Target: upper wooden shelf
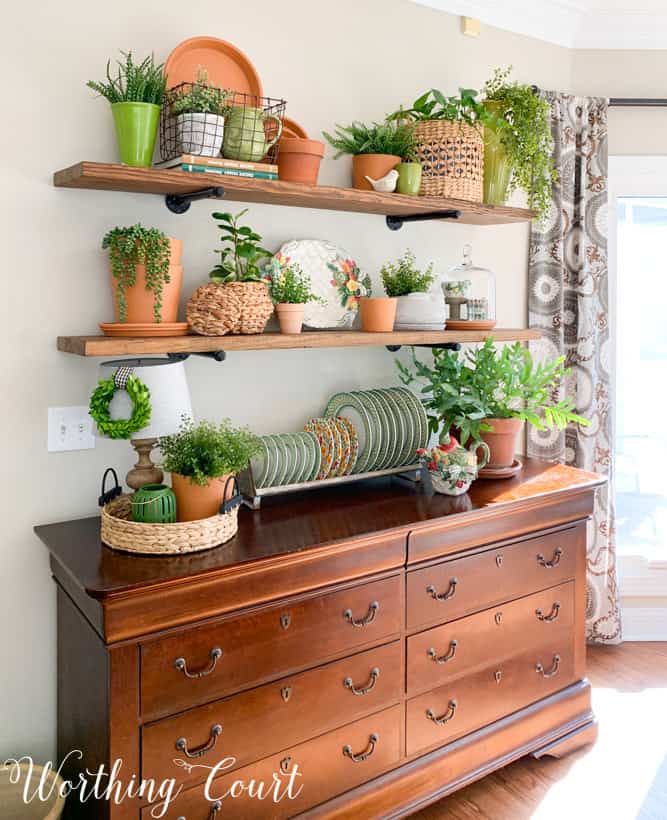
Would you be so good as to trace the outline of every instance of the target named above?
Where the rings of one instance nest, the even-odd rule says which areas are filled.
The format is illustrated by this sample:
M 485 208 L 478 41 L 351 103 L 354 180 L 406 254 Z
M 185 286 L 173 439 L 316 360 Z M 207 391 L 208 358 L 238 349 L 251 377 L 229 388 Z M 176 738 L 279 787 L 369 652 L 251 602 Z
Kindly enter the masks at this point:
M 58 187 L 118 191 L 167 195 L 184 195 L 196 193 L 211 187 L 224 187 L 226 199 L 242 202 L 258 203 L 395 216 L 435 215 L 453 210 L 462 212 L 457 223 L 482 225 L 504 224 L 530 221 L 534 215 L 531 210 L 471 203 L 466 201 L 436 197 L 414 197 L 397 194 L 384 194 L 354 189 L 242 178 L 212 174 L 134 167 L 85 161 L 54 173 L 54 184 Z
M 120 338 L 101 336 L 58 336 L 58 350 L 82 356 L 114 356 L 177 353 L 205 353 L 223 350 L 227 352 L 233 351 L 352 347 L 367 346 L 387 346 L 436 345 L 446 343 L 459 343 L 481 342 L 490 336 L 497 341 L 534 340 L 541 338 L 539 331 L 528 329 L 495 329 L 491 331 L 400 331 L 388 333 L 373 333 L 354 331 L 312 331 L 294 335 L 276 333 L 230 336 L 204 336 L 194 335 L 173 337 L 133 338 Z

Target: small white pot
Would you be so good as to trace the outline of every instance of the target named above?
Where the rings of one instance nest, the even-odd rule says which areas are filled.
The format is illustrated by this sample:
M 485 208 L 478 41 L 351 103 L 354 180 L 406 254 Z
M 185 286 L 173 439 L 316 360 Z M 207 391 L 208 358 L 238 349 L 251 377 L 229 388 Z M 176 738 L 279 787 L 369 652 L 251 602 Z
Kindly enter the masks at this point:
M 207 113 L 184 113 L 177 116 L 176 123 L 177 142 L 181 153 L 192 154 L 200 156 L 214 157 L 220 155 L 224 133 L 224 116 Z
M 445 305 L 443 296 L 441 292 L 428 292 L 426 293 L 414 293 L 403 296 L 397 298 L 397 306 L 396 317 L 394 326 L 396 330 L 443 330 L 445 322 Z

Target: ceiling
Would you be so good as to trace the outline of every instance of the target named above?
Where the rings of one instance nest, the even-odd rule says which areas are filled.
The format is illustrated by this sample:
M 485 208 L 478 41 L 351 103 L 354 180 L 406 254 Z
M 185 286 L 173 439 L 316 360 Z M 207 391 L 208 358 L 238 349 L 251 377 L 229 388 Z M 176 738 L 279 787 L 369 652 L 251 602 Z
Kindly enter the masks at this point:
M 667 1 L 659 0 L 587 0 L 415 0 L 414 1 L 449 13 L 474 17 L 489 25 L 523 34 L 571 48 L 616 49 L 667 49 Z

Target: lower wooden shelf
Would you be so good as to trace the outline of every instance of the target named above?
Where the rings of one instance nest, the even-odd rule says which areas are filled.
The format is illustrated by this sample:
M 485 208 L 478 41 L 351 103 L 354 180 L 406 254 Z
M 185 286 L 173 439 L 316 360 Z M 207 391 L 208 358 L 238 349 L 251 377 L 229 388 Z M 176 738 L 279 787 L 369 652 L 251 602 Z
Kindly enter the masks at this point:
M 136 338 L 121 338 L 101 336 L 59 336 L 57 342 L 58 351 L 83 356 L 102 356 L 180 353 L 185 354 L 224 351 L 305 349 L 312 348 L 336 348 L 370 346 L 389 346 L 438 345 L 448 343 L 464 343 L 481 342 L 490 337 L 497 341 L 526 341 L 540 339 L 540 331 L 529 329 L 511 329 L 495 328 L 491 331 L 399 331 L 384 333 L 372 333 L 356 331 L 313 331 L 292 335 L 275 333 L 229 336 L 201 336 L 195 335 L 172 337 Z

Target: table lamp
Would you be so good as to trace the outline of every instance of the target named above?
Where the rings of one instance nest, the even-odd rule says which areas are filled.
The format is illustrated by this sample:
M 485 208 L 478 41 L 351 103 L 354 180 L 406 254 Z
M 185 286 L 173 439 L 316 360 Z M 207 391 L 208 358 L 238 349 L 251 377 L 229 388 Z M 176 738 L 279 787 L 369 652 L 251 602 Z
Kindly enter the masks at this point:
M 158 437 L 174 434 L 179 428 L 185 416 L 194 419 L 184 363 L 167 359 L 136 358 L 104 362 L 100 366 L 100 379 L 110 379 L 120 367 L 130 370 L 150 391 L 151 416 L 148 425 L 132 434 L 130 441 L 138 456 L 137 462 L 126 476 L 126 485 L 135 490 L 149 483 L 162 484 L 163 472 L 151 461 L 151 451 L 156 446 Z M 112 418 L 128 418 L 132 412 L 132 403 L 126 391 L 118 390 L 109 404 L 109 411 Z

